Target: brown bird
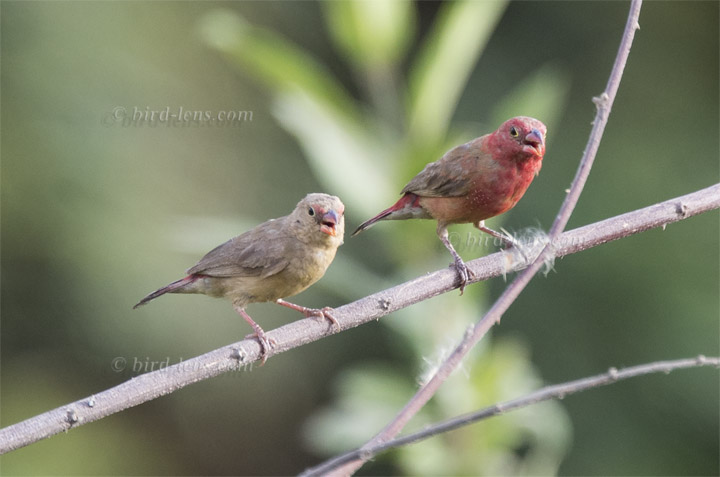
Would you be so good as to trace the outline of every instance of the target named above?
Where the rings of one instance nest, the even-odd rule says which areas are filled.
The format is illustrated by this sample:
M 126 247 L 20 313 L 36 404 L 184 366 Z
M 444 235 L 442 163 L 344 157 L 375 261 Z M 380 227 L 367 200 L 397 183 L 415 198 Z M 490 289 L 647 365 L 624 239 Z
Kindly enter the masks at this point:
M 502 214 L 516 205 L 540 170 L 545 150 L 546 127 L 541 121 L 528 117 L 516 117 L 506 121 L 494 132 L 475 139 L 449 151 L 440 159 L 429 164 L 401 190 L 402 196 L 394 205 L 361 224 L 354 232 L 353 236 L 382 220 L 437 219 L 437 235 L 452 255 L 459 274 L 461 295 L 470 277 L 468 269 L 449 241 L 447 227 L 452 224 L 472 223 L 480 230 L 513 245 L 517 245 L 515 239 L 484 226 L 484 220 Z
M 247 304 L 274 301 L 279 304 L 301 312 L 307 316 L 322 316 L 339 326 L 328 307 L 321 309 L 307 308 L 287 302 L 282 299 L 300 293 L 322 277 L 334 258 L 338 247 L 343 243 L 344 229 L 344 206 L 338 197 L 313 192 L 302 199 L 290 215 L 267 221 L 217 247 L 208 253 L 194 266 L 186 271 L 187 276 L 149 294 L 132 308 L 136 308 L 166 293 L 194 293 L 230 299 L 234 308 L 252 327 L 256 336 L 263 347 L 263 364 L 270 350 L 270 344 L 262 328 L 245 312 Z

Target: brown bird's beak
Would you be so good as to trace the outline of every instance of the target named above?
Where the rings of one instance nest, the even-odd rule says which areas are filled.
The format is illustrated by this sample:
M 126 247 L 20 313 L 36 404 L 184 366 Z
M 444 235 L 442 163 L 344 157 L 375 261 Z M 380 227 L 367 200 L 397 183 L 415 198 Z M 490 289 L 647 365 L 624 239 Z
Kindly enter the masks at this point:
M 533 128 L 531 132 L 525 137 L 524 142 L 526 145 L 525 147 L 531 149 L 527 152 L 531 152 L 538 155 L 543 156 L 545 151 L 545 146 L 543 134 L 537 129 Z
M 337 236 L 337 229 L 336 227 L 339 220 L 337 213 L 333 210 L 329 210 L 328 212 L 323 215 L 320 221 L 320 229 L 322 232 L 332 236 Z

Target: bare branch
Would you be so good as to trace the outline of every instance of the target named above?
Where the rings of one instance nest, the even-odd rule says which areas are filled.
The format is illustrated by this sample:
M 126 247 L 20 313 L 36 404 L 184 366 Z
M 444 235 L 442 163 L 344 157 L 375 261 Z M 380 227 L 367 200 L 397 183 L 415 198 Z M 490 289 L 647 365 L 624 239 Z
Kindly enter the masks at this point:
M 6 453 L 37 441 L 102 418 L 175 391 L 188 385 L 231 371 L 236 371 L 259 359 L 260 347 L 255 340 L 244 340 L 169 367 L 137 376 L 113 388 L 28 419 L 0 430 L 0 453 Z M 679 221 L 720 207 L 720 183 L 705 189 L 658 204 L 564 233 L 555 242 L 554 249 L 558 257 L 584 250 L 614 240 Z M 448 268 L 428 274 L 413 280 L 379 292 L 338 308 L 332 313 L 338 320 L 341 330 L 350 329 L 416 303 L 457 288 L 457 275 L 453 269 Z M 297 321 L 268 332 L 268 337 L 276 341 L 275 353 L 286 351 L 339 332 L 326 321 L 309 318 Z M 475 275 L 474 282 L 501 275 L 506 272 L 506 253 L 499 252 L 466 263 Z
M 551 399 L 562 399 L 566 396 L 598 387 L 613 384 L 622 380 L 654 373 L 669 373 L 674 370 L 708 366 L 720 367 L 720 358 L 700 355 L 694 358 L 654 362 L 622 369 L 611 368 L 605 373 L 559 384 L 547 386 L 522 397 L 500 403 L 432 425 L 426 426 L 423 430 L 370 447 L 359 448 L 336 457 L 302 473 L 300 477 L 313 477 L 323 475 L 344 464 L 358 459 L 367 460 L 384 451 L 413 443 L 472 424 L 485 419 L 519 409 Z
M 431 379 L 424 384 L 390 423 L 368 442 L 364 447 L 370 447 L 393 438 L 431 398 L 445 381 L 460 364 L 465 355 L 480 341 L 494 324 L 499 323 L 502 316 L 541 268 L 554 254 L 552 248 L 554 240 L 562 233 L 576 205 L 592 166 L 619 86 L 635 32 L 639 27 L 638 21 L 642 0 L 633 0 L 630 9 L 618 52 L 605 90 L 599 97 L 592 99 L 598 109 L 584 154 L 569 192 L 562 205 L 549 233 L 550 242 L 530 266 L 521 273 L 505 290 L 486 314 L 463 338 L 458 346 L 439 367 Z M 332 471 L 330 475 L 344 476 L 353 474 L 367 460 L 358 459 Z

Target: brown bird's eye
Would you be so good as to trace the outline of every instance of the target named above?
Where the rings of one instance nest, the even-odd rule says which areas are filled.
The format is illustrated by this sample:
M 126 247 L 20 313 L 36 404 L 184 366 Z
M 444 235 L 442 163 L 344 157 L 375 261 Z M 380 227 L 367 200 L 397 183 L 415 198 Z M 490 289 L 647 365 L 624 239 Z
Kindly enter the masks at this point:
M 308 210 L 308 214 L 311 216 L 314 216 L 315 214 L 315 212 L 313 208 L 311 206 Z
M 514 127 L 511 127 L 509 132 L 512 137 L 518 137 L 519 135 L 519 133 L 517 129 L 513 126 Z

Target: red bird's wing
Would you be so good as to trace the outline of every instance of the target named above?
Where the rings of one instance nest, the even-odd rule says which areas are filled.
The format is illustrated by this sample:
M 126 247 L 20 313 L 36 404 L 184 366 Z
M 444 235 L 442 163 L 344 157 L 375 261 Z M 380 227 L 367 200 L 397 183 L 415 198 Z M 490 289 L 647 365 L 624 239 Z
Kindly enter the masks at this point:
M 481 158 L 481 154 L 479 141 L 484 138 L 479 138 L 467 143 L 456 147 L 448 152 L 440 159 L 429 164 L 403 188 L 402 194 L 410 192 L 422 197 L 459 197 L 467 195 L 470 191 L 473 178 L 478 169 L 478 164 Z

